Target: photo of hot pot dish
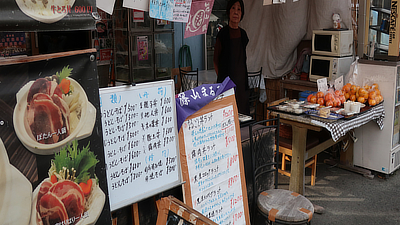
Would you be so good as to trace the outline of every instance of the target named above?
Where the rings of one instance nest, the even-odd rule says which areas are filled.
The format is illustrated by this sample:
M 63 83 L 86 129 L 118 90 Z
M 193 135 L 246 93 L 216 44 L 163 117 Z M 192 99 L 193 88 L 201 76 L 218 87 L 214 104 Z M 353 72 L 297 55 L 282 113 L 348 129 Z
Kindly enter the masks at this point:
M 53 23 L 58 21 L 65 17 L 72 9 L 73 3 L 74 5 L 75 0 L 16 0 L 16 2 L 21 11 L 28 16 L 38 21 L 45 23 Z
M 69 77 L 73 69 L 66 65 L 62 70 L 53 75 L 31 81 L 21 88 L 17 95 L 17 104 L 14 110 L 13 120 L 16 133 L 18 137 L 27 149 L 37 154 L 46 155 L 55 153 L 64 145 L 75 138 L 80 139 L 91 135 L 95 121 L 96 110 L 92 104 L 88 102 L 86 94 L 80 84 L 73 79 Z
M 60 224 L 79 225 L 84 225 L 95 224 L 103 209 L 105 201 L 105 193 L 100 189 L 95 172 L 95 165 L 99 162 L 93 152 L 90 151 L 89 144 L 81 149 L 78 148 L 78 143 L 75 139 L 71 145 L 64 146 L 60 152 L 55 154 L 54 158 L 51 162 L 51 166 L 48 172 L 49 177 L 43 180 L 35 190 L 32 199 L 31 225 L 56 225 Z

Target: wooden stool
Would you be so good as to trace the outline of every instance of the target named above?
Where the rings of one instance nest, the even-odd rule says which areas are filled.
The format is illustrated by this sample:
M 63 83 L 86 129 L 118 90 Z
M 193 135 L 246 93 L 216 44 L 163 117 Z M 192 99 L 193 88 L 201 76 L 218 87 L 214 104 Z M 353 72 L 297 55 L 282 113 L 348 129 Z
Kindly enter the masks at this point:
M 314 208 L 312 204 L 308 199 L 301 195 L 297 193 L 291 191 L 280 189 L 269 189 L 271 190 L 264 191 L 260 193 L 257 200 L 257 204 L 260 211 L 267 216 L 269 221 L 274 222 L 281 224 L 309 224 L 313 216 L 314 212 Z

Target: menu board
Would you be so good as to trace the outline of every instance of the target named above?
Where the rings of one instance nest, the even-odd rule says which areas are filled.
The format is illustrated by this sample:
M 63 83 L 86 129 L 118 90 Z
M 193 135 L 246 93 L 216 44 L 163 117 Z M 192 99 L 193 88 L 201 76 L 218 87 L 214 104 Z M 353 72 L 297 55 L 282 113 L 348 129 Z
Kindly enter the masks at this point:
M 218 224 L 250 224 L 247 195 L 244 173 L 244 168 L 240 138 L 240 131 L 237 110 L 234 94 L 211 102 L 197 112 L 186 119 L 181 128 L 179 134 L 181 161 L 183 178 L 186 183 L 184 184 L 186 203 L 213 221 Z
M 110 200 L 112 210 L 134 203 L 181 184 L 178 150 L 176 116 L 173 80 L 140 84 L 133 86 L 126 86 L 100 89 L 100 96 L 104 143 L 104 149 Z
M 35 225 L 44 224 L 58 225 L 63 224 L 75 224 L 79 225 L 94 224 L 111 224 L 111 220 L 106 179 L 101 127 L 99 104 L 99 93 L 97 77 L 97 68 L 94 49 L 76 51 L 0 60 L 0 207 L 1 224 Z

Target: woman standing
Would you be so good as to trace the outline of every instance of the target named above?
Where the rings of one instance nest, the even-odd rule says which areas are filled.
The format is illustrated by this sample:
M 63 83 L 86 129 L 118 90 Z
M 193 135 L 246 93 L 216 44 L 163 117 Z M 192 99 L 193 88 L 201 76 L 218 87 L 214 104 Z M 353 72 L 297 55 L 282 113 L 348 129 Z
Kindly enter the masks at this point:
M 217 74 L 217 82 L 221 82 L 228 76 L 236 85 L 236 91 L 235 93 L 236 101 L 239 113 L 246 114 L 248 115 L 250 110 L 249 107 L 248 80 L 246 60 L 246 47 L 249 41 L 246 31 L 238 26 L 244 15 L 244 4 L 242 0 L 229 0 L 226 11 L 229 19 L 228 22 L 228 26 L 223 27 L 218 33 L 214 51 L 214 67 Z

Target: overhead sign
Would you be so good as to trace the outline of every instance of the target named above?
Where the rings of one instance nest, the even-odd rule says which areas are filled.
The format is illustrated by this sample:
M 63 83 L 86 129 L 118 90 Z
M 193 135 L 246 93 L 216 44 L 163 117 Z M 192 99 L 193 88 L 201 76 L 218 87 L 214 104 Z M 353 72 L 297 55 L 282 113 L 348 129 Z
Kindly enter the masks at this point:
M 209 21 L 211 13 L 213 6 L 214 0 L 207 0 L 203 1 L 196 1 L 192 2 L 192 4 L 189 18 L 185 28 L 185 32 L 184 37 L 185 38 L 202 34 L 205 34 L 207 31 Z

